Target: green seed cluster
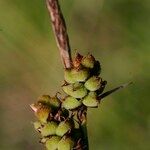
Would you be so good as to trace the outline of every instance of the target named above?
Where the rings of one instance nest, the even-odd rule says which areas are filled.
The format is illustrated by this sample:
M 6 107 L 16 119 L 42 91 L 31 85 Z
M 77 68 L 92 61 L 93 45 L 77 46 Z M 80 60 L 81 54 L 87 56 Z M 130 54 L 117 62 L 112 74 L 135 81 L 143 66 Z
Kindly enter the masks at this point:
M 64 98 L 58 98 L 58 96 L 51 97 L 48 95 L 44 95 L 39 98 L 37 102 L 31 105 L 31 107 L 34 111 L 38 121 L 34 122 L 34 128 L 41 134 L 41 138 L 40 142 L 44 144 L 47 150 L 70 150 L 75 149 L 79 150 L 84 149 L 85 145 L 83 137 L 84 136 L 81 129 L 82 119 L 84 118 L 82 114 L 82 108 L 86 109 L 88 107 L 97 107 L 100 101 L 98 97 L 103 91 L 106 84 L 99 75 L 100 75 L 101 69 L 99 61 L 96 61 L 94 57 L 89 54 L 84 57 L 79 54 L 77 54 L 72 63 L 72 68 L 69 69 L 65 69 L 64 73 L 65 79 L 65 83 L 61 86 L 66 95 Z
M 74 129 L 74 120 L 71 118 L 69 118 L 69 111 L 65 109 L 61 108 L 61 103 L 60 99 L 56 96 L 55 97 L 51 97 L 48 95 L 44 95 L 39 98 L 38 102 L 31 105 L 32 108 L 35 109 L 35 114 L 38 119 L 38 121 L 34 122 L 34 127 L 36 130 L 36 131 L 40 132 L 41 136 L 42 137 L 40 142 L 44 144 L 45 144 L 47 150 L 72 150 L 75 145 L 75 140 L 77 139 L 72 138 L 71 134 Z
M 65 72 L 65 79 L 66 83 L 62 86 L 64 92 L 68 95 L 62 104 L 63 108 L 70 110 L 75 109 L 81 106 L 82 105 L 84 105 L 88 107 L 97 107 L 99 103 L 98 95 L 102 93 L 104 88 L 106 84 L 106 81 L 102 81 L 102 79 L 99 75 L 101 71 L 101 69 L 99 61 L 96 61 L 94 57 L 92 55 L 88 54 L 88 55 L 84 57 L 79 54 L 77 54 L 77 55 L 73 61 L 73 67 L 70 69 L 66 69 Z

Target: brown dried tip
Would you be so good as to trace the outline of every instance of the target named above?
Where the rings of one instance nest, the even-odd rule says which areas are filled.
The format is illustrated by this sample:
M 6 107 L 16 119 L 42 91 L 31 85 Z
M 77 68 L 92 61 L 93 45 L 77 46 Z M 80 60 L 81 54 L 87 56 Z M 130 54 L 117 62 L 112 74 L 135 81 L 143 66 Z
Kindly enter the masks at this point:
M 80 66 L 83 56 L 81 54 L 77 53 L 76 53 L 76 55 L 73 61 L 73 65 L 76 69 L 77 68 Z
M 36 104 L 31 104 L 30 106 L 32 110 L 36 113 L 38 109 L 35 105 Z

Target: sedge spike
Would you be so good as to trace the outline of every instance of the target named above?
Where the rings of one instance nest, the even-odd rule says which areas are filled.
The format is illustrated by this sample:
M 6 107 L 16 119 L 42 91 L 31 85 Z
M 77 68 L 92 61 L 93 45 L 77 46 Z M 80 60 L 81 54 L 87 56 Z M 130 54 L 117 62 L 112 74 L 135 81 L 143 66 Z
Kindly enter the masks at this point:
M 41 136 L 40 142 L 45 146 L 46 150 L 89 150 L 88 136 L 87 129 L 87 110 L 92 107 L 96 108 L 99 106 L 100 100 L 113 93 L 114 92 L 126 87 L 131 83 L 124 84 L 118 87 L 104 93 L 103 92 L 107 83 L 108 82 L 103 80 L 100 76 L 101 70 L 101 65 L 99 61 L 91 54 L 83 56 L 78 52 L 73 60 L 71 56 L 71 52 L 67 30 L 64 18 L 62 13 L 60 7 L 58 0 L 46 0 L 47 8 L 49 13 L 51 17 L 51 21 L 58 48 L 59 48 L 61 57 L 64 67 L 64 78 L 65 82 L 62 86 L 65 96 L 58 97 L 56 92 L 55 96 L 46 95 L 42 95 L 36 102 L 30 105 L 37 119 L 33 124 L 35 129 Z

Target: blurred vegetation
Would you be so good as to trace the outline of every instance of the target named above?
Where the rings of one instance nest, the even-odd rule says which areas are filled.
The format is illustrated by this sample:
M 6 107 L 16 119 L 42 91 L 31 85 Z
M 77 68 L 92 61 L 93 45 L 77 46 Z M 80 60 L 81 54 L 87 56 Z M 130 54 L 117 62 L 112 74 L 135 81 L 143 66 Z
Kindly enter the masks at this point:
M 88 122 L 90 143 L 90 150 L 150 150 L 150 145 L 149 141 L 150 137 L 150 103 L 149 99 L 150 79 L 150 73 L 149 69 L 150 61 L 150 17 L 150 0 L 96 0 L 62 0 L 61 5 L 66 19 L 73 55 L 76 50 L 84 54 L 92 52 L 94 56 L 101 61 L 102 69 L 102 77 L 108 81 L 107 90 L 126 82 L 133 81 L 133 85 L 103 100 L 99 109 L 89 110 Z M 38 141 L 37 135 L 33 129 L 32 121 L 34 117 L 28 105 L 35 101 L 37 97 L 43 94 L 49 94 L 53 95 L 56 91 L 60 89 L 61 82 L 63 79 L 63 70 L 60 59 L 59 54 L 51 28 L 48 14 L 46 9 L 44 0 L 0 0 L 0 90 L 1 94 L 0 107 L 0 150 L 41 150 L 42 148 Z

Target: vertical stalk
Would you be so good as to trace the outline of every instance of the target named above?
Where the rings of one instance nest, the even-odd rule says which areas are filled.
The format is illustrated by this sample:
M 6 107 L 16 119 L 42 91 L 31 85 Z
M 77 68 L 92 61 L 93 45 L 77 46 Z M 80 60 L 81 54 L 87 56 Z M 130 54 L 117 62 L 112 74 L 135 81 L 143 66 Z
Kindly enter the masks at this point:
M 64 67 L 65 68 L 70 68 L 71 66 L 72 59 L 71 58 L 71 51 L 69 43 L 69 40 L 67 32 L 66 24 L 62 13 L 61 10 L 58 0 L 46 0 L 47 7 L 49 14 L 51 17 L 52 26 L 54 33 L 58 48 L 59 48 L 60 54 Z
M 83 108 L 82 106 L 78 112 L 77 116 L 80 123 L 80 127 L 82 135 L 83 145 L 83 146 L 82 150 L 89 150 L 89 143 L 88 138 L 87 123 L 87 107 L 83 106 Z
M 84 146 L 83 150 L 84 149 L 85 150 L 89 150 L 89 144 L 88 137 L 87 124 L 87 118 L 82 122 L 81 126 L 81 130 L 83 134 Z

